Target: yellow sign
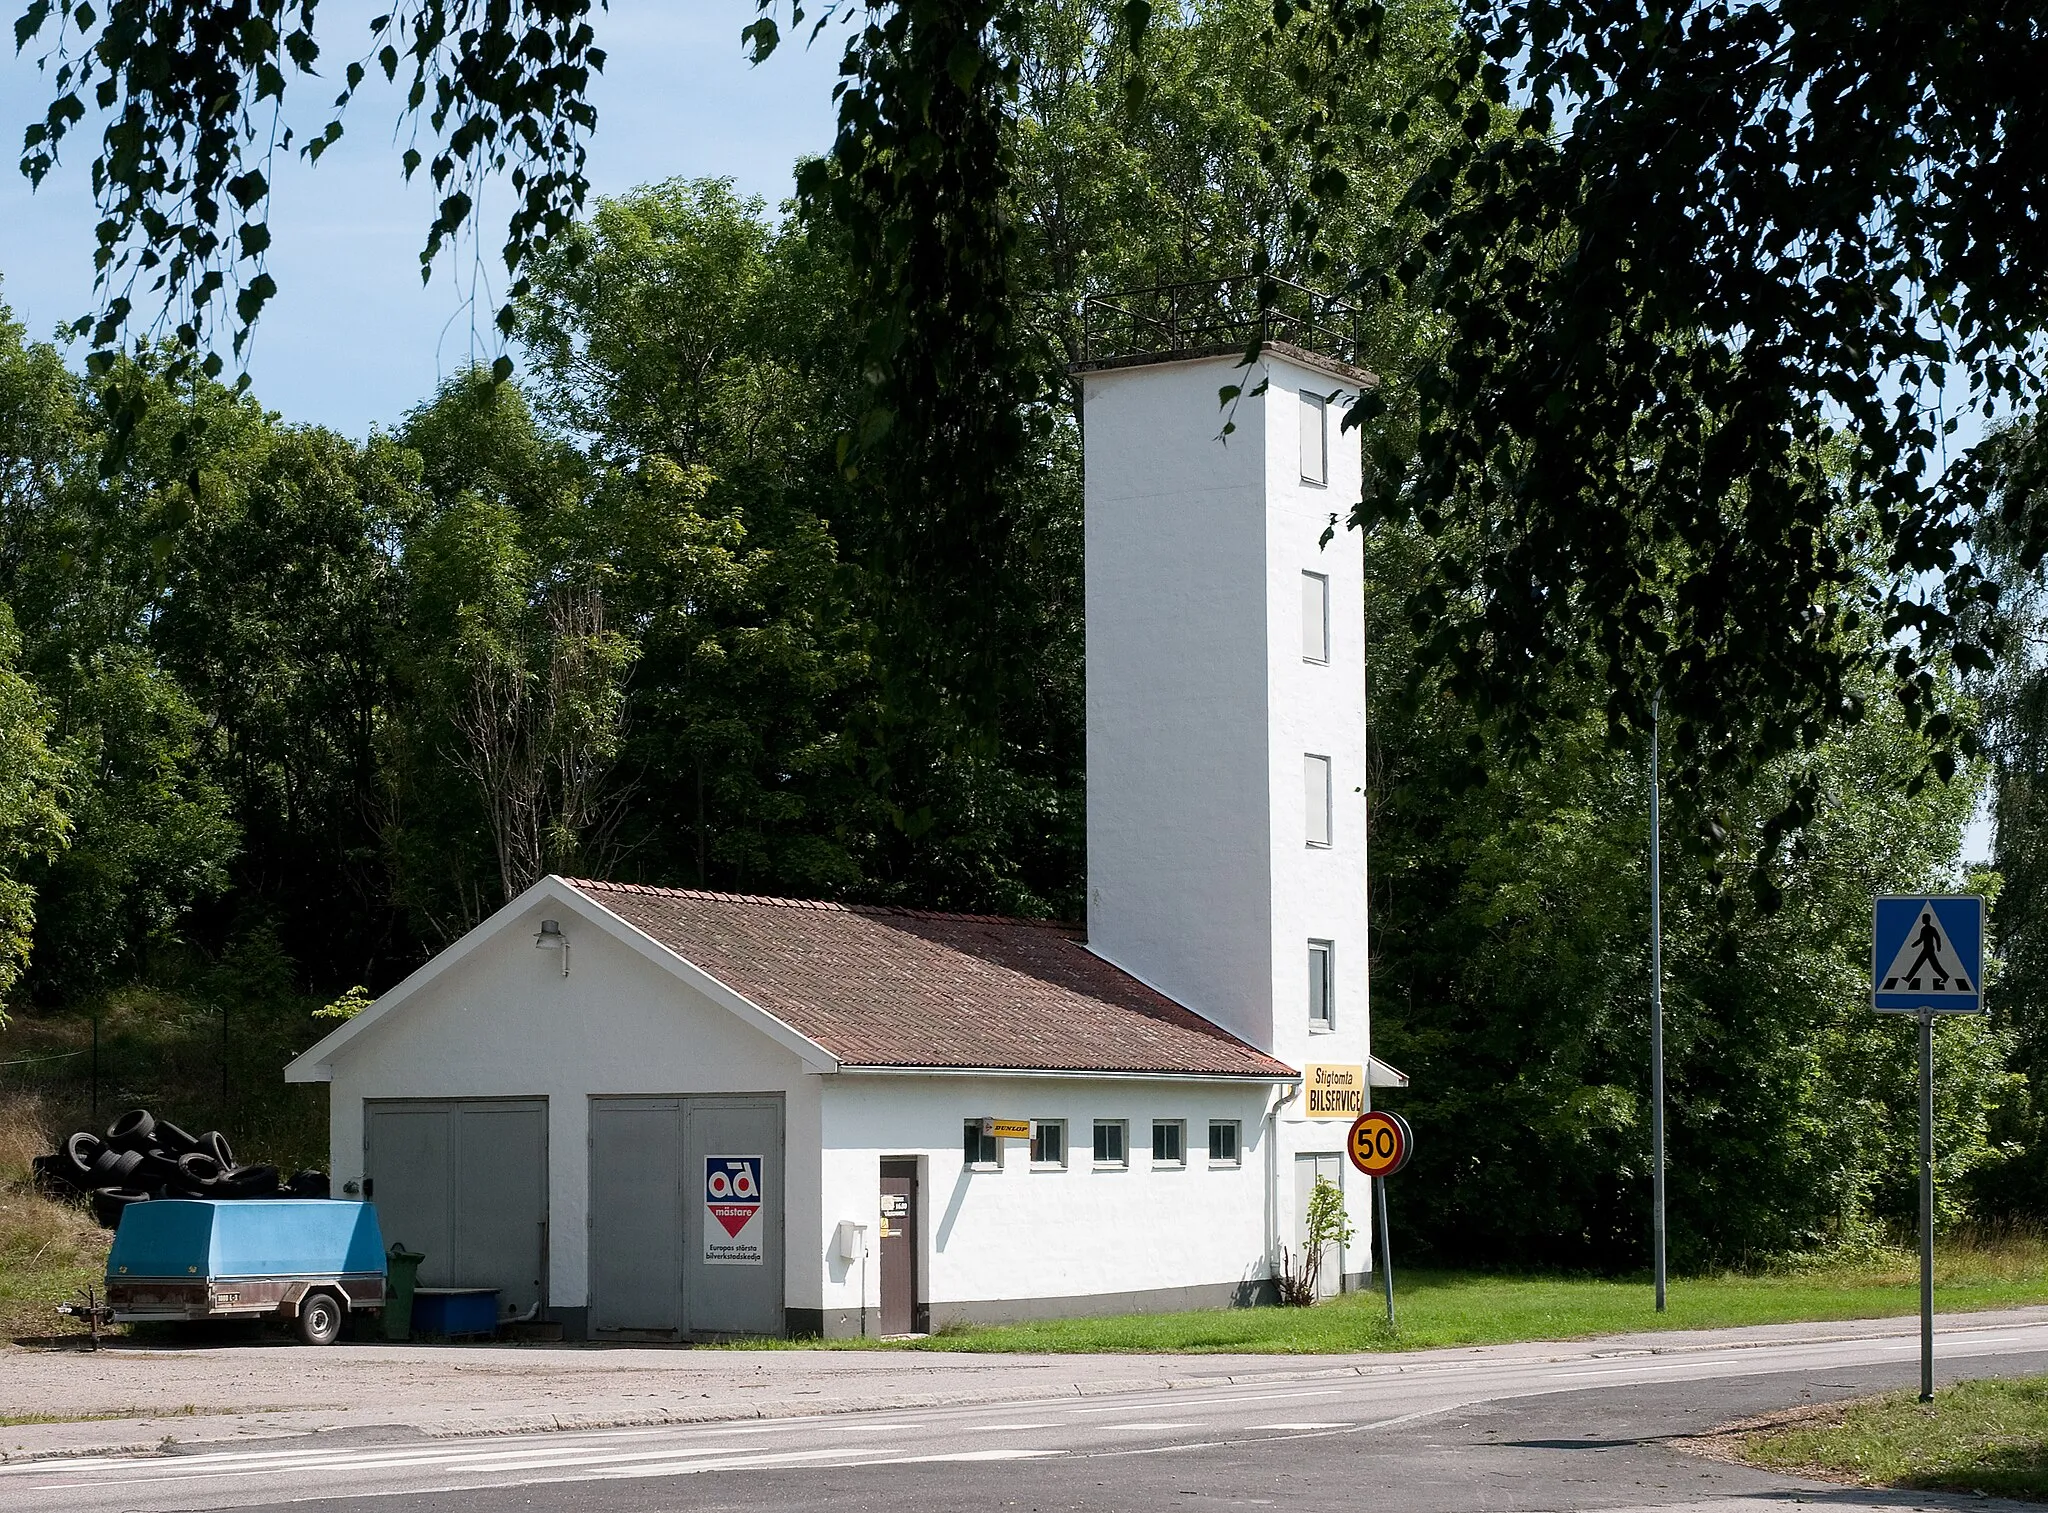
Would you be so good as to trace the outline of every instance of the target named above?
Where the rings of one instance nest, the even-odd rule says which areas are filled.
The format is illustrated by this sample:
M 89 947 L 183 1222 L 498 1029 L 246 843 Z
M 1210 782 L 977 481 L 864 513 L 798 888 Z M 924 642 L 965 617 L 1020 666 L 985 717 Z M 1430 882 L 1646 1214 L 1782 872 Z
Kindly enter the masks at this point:
M 1305 1113 L 1310 1119 L 1356 1119 L 1366 1111 L 1366 1085 L 1365 1068 L 1359 1064 L 1308 1063 L 1304 1070 L 1303 1082 L 1306 1102 Z
M 1001 1140 L 1030 1140 L 1032 1131 L 1030 1121 L 985 1117 L 982 1121 L 982 1135 Z

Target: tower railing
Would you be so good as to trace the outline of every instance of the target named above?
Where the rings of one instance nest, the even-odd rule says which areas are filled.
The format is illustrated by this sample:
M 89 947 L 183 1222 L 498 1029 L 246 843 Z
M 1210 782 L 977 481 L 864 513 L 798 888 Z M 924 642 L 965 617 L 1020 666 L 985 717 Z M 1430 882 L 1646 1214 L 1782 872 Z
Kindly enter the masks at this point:
M 1128 362 L 1249 350 L 1254 342 L 1292 346 L 1351 366 L 1361 363 L 1362 313 L 1356 306 L 1282 277 L 1249 274 L 1216 279 L 1170 283 L 1086 298 L 1083 305 L 1082 368 L 1112 366 Z

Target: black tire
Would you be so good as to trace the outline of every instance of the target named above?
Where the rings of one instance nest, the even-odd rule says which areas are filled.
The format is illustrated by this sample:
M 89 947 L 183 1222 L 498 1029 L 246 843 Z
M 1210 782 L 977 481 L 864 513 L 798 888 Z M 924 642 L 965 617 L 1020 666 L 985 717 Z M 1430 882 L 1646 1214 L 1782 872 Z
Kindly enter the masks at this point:
M 308 1169 L 296 1173 L 287 1185 L 290 1193 L 294 1197 L 310 1199 L 325 1199 L 331 1196 L 330 1179 L 326 1173 Z
M 65 1198 L 75 1196 L 81 1191 L 77 1181 L 75 1169 L 65 1156 L 58 1154 L 35 1156 L 31 1162 L 31 1185 L 35 1191 L 51 1198 Z
M 75 1175 L 70 1179 L 82 1187 L 93 1170 L 93 1163 L 104 1147 L 102 1139 L 87 1131 L 79 1131 L 66 1138 L 59 1150 L 60 1163 Z
M 158 1120 L 154 1128 L 153 1137 L 156 1147 L 174 1160 L 182 1155 L 202 1149 L 199 1138 L 166 1120 Z
M 307 1345 L 328 1345 L 334 1343 L 341 1334 L 346 1314 L 333 1295 L 325 1292 L 309 1293 L 301 1302 L 294 1328 L 298 1338 Z
M 215 1191 L 219 1196 L 235 1198 L 262 1198 L 275 1196 L 279 1188 L 279 1173 L 273 1165 L 251 1165 L 234 1168 L 226 1172 L 217 1185 Z
M 150 1201 L 149 1193 L 133 1189 L 106 1187 L 93 1192 L 90 1200 L 94 1218 L 104 1229 L 117 1228 L 122 1211 L 134 1203 Z
M 90 1164 L 85 1170 L 86 1184 L 93 1187 L 117 1185 L 114 1179 L 114 1169 L 126 1153 L 111 1146 L 101 1145 Z
M 180 1180 L 180 1172 L 177 1158 L 165 1153 L 154 1151 L 144 1155 L 136 1174 L 135 1186 L 163 1186 L 177 1184 Z
M 210 1189 L 219 1183 L 223 1175 L 223 1170 L 218 1162 L 211 1155 L 201 1151 L 193 1151 L 179 1157 L 175 1166 L 182 1183 L 200 1190 Z
M 133 1109 L 119 1116 L 107 1130 L 107 1143 L 119 1149 L 131 1151 L 144 1151 L 149 1150 L 156 1125 L 155 1117 L 146 1109 Z
M 232 1148 L 224 1134 L 216 1130 L 203 1133 L 197 1137 L 195 1149 L 213 1156 L 225 1172 L 236 1165 Z
M 125 1187 L 141 1185 L 133 1180 L 144 1164 L 145 1158 L 141 1152 L 128 1150 L 116 1152 L 114 1160 L 105 1173 L 111 1180 L 102 1182 L 103 1186 Z

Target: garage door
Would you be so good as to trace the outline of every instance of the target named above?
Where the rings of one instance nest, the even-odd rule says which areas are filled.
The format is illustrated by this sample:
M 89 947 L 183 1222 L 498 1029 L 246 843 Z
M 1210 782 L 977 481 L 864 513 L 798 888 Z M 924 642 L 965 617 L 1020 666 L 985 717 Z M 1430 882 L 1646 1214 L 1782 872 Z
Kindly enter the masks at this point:
M 497 1287 L 501 1312 L 519 1316 L 545 1301 L 547 1238 L 547 1111 L 545 1099 L 368 1101 L 365 1106 L 365 1168 L 384 1239 L 424 1254 L 419 1281 L 425 1287 Z
M 783 1114 L 780 1096 L 703 1096 L 591 1100 L 591 1328 L 616 1337 L 675 1337 L 784 1333 L 783 1289 Z

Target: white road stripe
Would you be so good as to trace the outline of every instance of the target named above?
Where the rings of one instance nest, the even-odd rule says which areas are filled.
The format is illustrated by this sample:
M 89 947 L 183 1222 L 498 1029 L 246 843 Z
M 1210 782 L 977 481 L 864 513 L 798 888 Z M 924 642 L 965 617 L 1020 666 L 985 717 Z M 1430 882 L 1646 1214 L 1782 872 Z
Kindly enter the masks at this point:
M 1352 1427 L 1351 1422 L 1302 1422 L 1262 1424 L 1247 1426 L 1249 1431 L 1263 1431 L 1292 1432 L 1343 1429 Z
M 1030 1431 L 1061 1428 L 1060 1424 L 1040 1422 L 1042 1423 L 993 1423 L 974 1425 L 948 1426 L 951 1432 L 967 1433 L 990 1432 Z
M 598 1465 L 683 1456 L 728 1455 L 747 1453 L 735 1446 L 680 1447 L 636 1454 L 605 1454 L 600 1446 L 588 1449 L 559 1445 L 516 1451 L 422 1454 L 366 1460 L 345 1466 L 317 1468 L 345 1473 L 360 1471 L 375 1473 L 415 1466 L 449 1469 L 509 1470 L 529 1465 Z M 54 1490 L 199 1481 L 220 1481 L 285 1474 L 296 1468 L 261 1467 L 241 1470 L 213 1469 L 186 1471 L 167 1466 L 157 1475 L 53 1482 L 30 1486 L 29 1490 Z
M 1117 1405 L 1081 1407 L 1066 1410 L 1076 1414 L 1092 1414 L 1126 1412 L 1136 1409 L 1198 1405 L 1206 1406 L 1270 1401 L 1339 1395 L 1346 1389 L 1333 1388 L 1225 1397 L 1198 1396 L 1186 1393 L 1164 1398 L 1149 1398 L 1137 1403 L 1125 1402 Z

